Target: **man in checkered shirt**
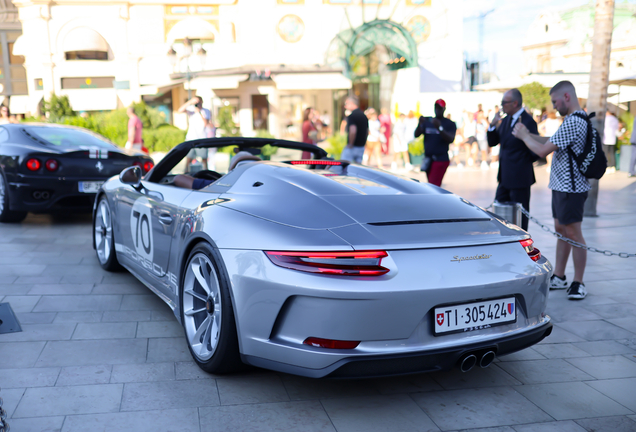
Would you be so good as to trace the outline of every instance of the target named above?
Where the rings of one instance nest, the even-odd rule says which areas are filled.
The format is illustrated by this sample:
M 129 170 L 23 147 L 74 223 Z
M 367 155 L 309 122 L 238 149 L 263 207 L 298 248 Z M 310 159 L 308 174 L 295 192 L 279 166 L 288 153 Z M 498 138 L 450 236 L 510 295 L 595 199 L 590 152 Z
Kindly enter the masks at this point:
M 580 107 L 574 86 L 568 81 L 560 81 L 550 91 L 553 106 L 565 119 L 553 137 L 542 137 L 530 134 L 527 128 L 520 122 L 515 125 L 513 135 L 522 140 L 531 151 L 542 158 L 554 151 L 550 175 L 549 187 L 552 191 L 552 210 L 556 232 L 579 243 L 585 244 L 581 227 L 584 203 L 591 187 L 588 181 L 581 173 L 575 161 L 569 156 L 568 147 L 577 155 L 583 152 L 587 137 L 588 126 L 585 120 L 572 114 L 578 112 L 587 115 Z M 587 256 L 587 249 L 575 248 L 565 241 L 557 240 L 556 261 L 553 275 L 550 282 L 550 289 L 568 289 L 568 299 L 584 299 L 587 293 L 583 280 Z M 571 250 L 574 264 L 574 277 L 569 289 L 565 275 L 565 269 Z M 572 182 L 571 173 L 575 176 Z M 571 170 L 570 163 L 574 165 Z

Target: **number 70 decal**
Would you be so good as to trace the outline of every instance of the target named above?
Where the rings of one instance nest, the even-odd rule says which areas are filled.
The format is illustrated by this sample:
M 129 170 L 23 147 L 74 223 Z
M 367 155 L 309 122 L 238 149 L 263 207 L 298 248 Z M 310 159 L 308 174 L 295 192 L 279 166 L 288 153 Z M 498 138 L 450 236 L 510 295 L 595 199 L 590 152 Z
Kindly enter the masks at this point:
M 153 248 L 152 228 L 151 207 L 148 199 L 144 197 L 141 197 L 135 201 L 132 209 L 130 221 L 131 233 L 135 250 L 139 255 L 151 261 L 153 260 L 154 253 Z

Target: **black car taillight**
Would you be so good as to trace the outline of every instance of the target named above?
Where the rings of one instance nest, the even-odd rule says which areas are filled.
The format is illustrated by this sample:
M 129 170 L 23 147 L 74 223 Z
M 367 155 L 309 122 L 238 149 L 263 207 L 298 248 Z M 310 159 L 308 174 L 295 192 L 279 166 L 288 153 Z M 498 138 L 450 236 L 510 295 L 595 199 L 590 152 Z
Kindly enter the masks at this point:
M 387 251 L 357 251 L 335 252 L 307 252 L 265 251 L 266 254 L 273 264 L 286 268 L 306 272 L 332 275 L 351 276 L 380 276 L 389 272 L 389 269 L 381 266 L 382 259 L 388 256 Z
M 45 164 L 45 168 L 49 171 L 52 172 L 56 171 L 59 167 L 59 164 L 57 160 L 53 159 L 48 159 Z
M 38 171 L 41 167 L 41 162 L 37 159 L 33 158 L 26 160 L 26 167 L 31 171 Z
M 135 166 L 139 166 L 142 170 L 143 174 L 145 174 L 151 170 L 154 166 L 154 164 L 150 161 L 137 161 L 132 164 Z
M 520 242 L 523 247 L 528 255 L 532 260 L 536 262 L 537 261 L 541 258 L 541 251 L 533 246 L 534 241 L 531 239 L 526 239 L 524 240 L 520 240 Z

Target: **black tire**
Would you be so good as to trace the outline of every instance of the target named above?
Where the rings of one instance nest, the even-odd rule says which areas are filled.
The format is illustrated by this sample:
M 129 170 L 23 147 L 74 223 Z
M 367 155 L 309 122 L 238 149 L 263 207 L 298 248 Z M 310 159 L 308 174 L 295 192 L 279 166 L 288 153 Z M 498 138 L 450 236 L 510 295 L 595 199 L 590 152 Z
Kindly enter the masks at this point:
M 114 236 L 112 218 L 112 213 L 108 201 L 104 195 L 99 200 L 93 220 L 93 237 L 97 258 L 100 265 L 104 270 L 112 272 L 120 271 L 122 268 L 117 259 L 115 248 Z
M 194 360 L 201 369 L 209 373 L 219 374 L 232 372 L 242 369 L 243 365 L 240 359 L 235 319 L 229 288 L 228 278 L 224 270 L 219 267 L 220 257 L 217 252 L 207 243 L 203 242 L 195 246 L 188 258 L 182 273 L 180 288 L 180 313 L 188 347 Z M 201 284 L 200 280 L 206 281 L 207 289 Z M 199 277 L 195 276 L 196 271 Z
M 9 186 L 4 175 L 2 171 L 0 171 L 0 222 L 5 223 L 17 223 L 22 221 L 27 217 L 27 212 L 15 211 L 10 210 L 9 203 L 10 203 L 9 194 Z

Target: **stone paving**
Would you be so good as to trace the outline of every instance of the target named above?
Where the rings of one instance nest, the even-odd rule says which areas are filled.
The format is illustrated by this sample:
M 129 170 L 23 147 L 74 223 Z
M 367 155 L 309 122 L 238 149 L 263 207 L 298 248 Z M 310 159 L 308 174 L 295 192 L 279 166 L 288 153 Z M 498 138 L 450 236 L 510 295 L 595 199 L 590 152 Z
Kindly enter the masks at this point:
M 23 332 L 0 335 L 0 392 L 12 431 L 269 431 L 453 431 L 462 430 L 499 432 L 584 431 L 636 431 L 636 259 L 589 254 L 585 281 L 590 294 L 584 301 L 568 301 L 564 291 L 551 292 L 548 311 L 555 324 L 553 335 L 534 347 L 499 359 L 488 368 L 390 378 L 347 381 L 314 380 L 257 369 L 233 375 L 215 376 L 201 372 L 191 360 L 181 329 L 165 304 L 127 273 L 111 274 L 101 270 L 91 246 L 90 217 L 79 216 L 67 221 L 46 215 L 30 216 L 20 225 L 0 224 L 0 302 L 10 302 L 23 327 Z M 602 179 L 598 206 L 599 218 L 587 218 L 582 225 L 588 244 L 615 251 L 636 252 L 636 182 L 621 172 Z M 483 207 L 491 204 L 496 184 L 494 171 L 450 169 L 443 186 Z M 550 198 L 545 170 L 537 168 L 538 184 L 532 188 L 531 214 L 551 225 Z M 555 239 L 531 222 L 530 231 L 543 254 L 554 260 Z M 571 265 L 566 276 L 573 278 Z

